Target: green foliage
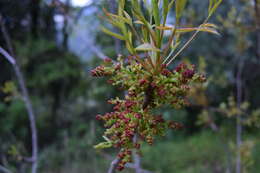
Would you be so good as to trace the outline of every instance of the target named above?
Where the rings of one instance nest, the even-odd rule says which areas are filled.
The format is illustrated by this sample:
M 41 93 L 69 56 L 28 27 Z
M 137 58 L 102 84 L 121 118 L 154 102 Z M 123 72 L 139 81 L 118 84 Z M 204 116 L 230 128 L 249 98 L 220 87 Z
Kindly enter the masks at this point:
M 132 12 L 133 16 L 130 16 L 124 9 L 125 3 L 123 2 L 119 6 L 118 14 L 112 14 L 104 10 L 108 22 L 118 29 L 121 33 L 115 33 L 103 27 L 101 29 L 107 34 L 116 38 L 124 41 L 126 47 L 130 53 L 138 58 L 142 65 L 151 66 L 147 68 L 157 68 L 163 64 L 167 64 L 167 66 L 172 62 L 174 58 L 180 54 L 183 50 L 194 38 L 199 31 L 208 32 L 216 34 L 217 33 L 215 25 L 206 23 L 209 18 L 220 4 L 222 0 L 216 1 L 211 1 L 209 14 L 207 18 L 199 27 L 195 28 L 187 28 L 179 29 L 180 19 L 185 8 L 187 0 L 168 1 L 164 1 L 152 0 L 150 7 L 146 2 L 144 3 L 145 7 L 149 13 L 150 19 L 147 18 L 142 11 L 139 2 L 136 0 L 131 0 L 131 5 L 130 9 Z M 164 42 L 164 31 L 167 17 L 174 3 L 175 3 L 176 22 L 173 28 L 166 27 L 167 30 L 171 30 L 171 35 L 168 40 L 169 41 Z M 174 38 L 178 38 L 178 41 L 181 36 L 178 32 L 191 32 L 196 30 L 196 33 L 191 37 L 190 41 L 186 42 L 168 63 L 165 62 L 172 56 L 175 49 L 178 47 L 179 43 L 176 41 L 178 44 L 174 44 L 175 40 Z M 145 57 L 148 59 L 151 58 L 151 64 L 146 64 L 146 61 L 142 62 L 142 60 L 138 57 L 137 52 L 141 50 L 149 53 L 149 57 Z M 160 4 L 162 3 L 163 10 L 161 14 L 160 10 Z M 173 50 L 169 53 L 170 46 L 172 45 Z M 138 32 L 140 27 L 142 28 L 142 33 Z M 164 44 L 167 45 L 166 48 L 162 49 Z M 135 49 L 133 48 L 138 47 Z
M 221 4 L 222 0 L 209 0 L 209 6 L 208 11 L 210 17 L 216 10 L 220 4 Z
M 224 149 L 223 149 L 221 140 L 214 134 L 210 133 L 201 133 L 203 134 L 198 134 L 180 141 L 176 140 L 173 142 L 165 142 L 156 144 L 152 147 L 147 146 L 142 149 L 143 156 L 143 163 L 144 167 L 155 172 L 177 172 L 184 173 L 188 172 L 195 173 L 205 173 L 210 170 L 214 170 L 215 164 L 221 165 L 220 170 L 224 171 L 225 159 L 226 154 Z M 159 156 L 165 156 L 163 157 L 157 157 Z
M 175 7 L 176 17 L 176 22 L 179 23 L 180 18 L 182 15 L 182 14 L 187 2 L 187 0 L 176 0 L 175 5 L 176 3 Z

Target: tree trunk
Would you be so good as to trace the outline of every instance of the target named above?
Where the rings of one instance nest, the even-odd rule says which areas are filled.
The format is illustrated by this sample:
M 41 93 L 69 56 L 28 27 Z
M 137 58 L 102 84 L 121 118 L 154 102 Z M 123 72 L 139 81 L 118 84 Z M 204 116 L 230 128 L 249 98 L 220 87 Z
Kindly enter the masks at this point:
M 236 167 L 236 173 L 241 173 L 241 166 L 242 168 L 241 160 L 240 149 L 242 142 L 242 129 L 241 118 L 241 114 L 237 115 L 236 124 L 236 140 L 237 150 Z M 243 59 L 240 58 L 237 71 L 236 80 L 236 91 L 237 101 L 236 99 L 237 104 L 237 108 L 240 109 L 240 107 L 242 100 L 242 76 L 241 78 L 243 67 Z
M 260 0 L 254 0 L 255 17 L 256 35 L 256 55 L 258 59 L 259 61 L 260 59 L 260 12 L 259 10 L 260 6 L 259 8 L 260 4 Z
M 39 30 L 39 24 L 40 8 L 40 0 L 31 0 L 30 4 L 30 8 L 31 24 L 31 31 L 32 35 L 34 38 L 38 38 Z
M 70 7 L 70 0 L 66 0 L 66 2 L 64 8 L 64 23 L 62 31 L 63 35 L 63 38 L 62 45 L 65 50 L 69 49 L 68 48 L 68 44 L 69 36 L 68 29 L 69 25 L 68 27 L 69 23 L 68 23 L 69 18 L 68 15 L 69 17 Z

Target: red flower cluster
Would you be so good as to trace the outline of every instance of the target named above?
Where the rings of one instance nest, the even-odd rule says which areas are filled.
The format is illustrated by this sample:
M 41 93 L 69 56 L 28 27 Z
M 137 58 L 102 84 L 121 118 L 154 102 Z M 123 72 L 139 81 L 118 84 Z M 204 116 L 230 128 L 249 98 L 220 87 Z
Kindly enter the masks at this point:
M 140 149 L 141 144 L 133 140 L 135 136 L 152 145 L 154 140 L 154 137 L 160 135 L 164 135 L 168 128 L 179 129 L 183 127 L 180 123 L 163 119 L 162 115 L 153 115 L 153 109 L 169 103 L 175 108 L 179 108 L 187 104 L 187 100 L 186 97 L 193 82 L 203 82 L 205 78 L 194 71 L 194 66 L 189 65 L 182 63 L 177 66 L 175 70 L 171 71 L 164 66 L 162 66 L 159 74 L 153 75 L 150 74 L 145 71 L 140 64 L 135 61 L 133 57 L 128 60 L 128 65 L 123 66 L 123 60 L 116 64 L 114 64 L 109 60 L 105 60 L 104 65 L 96 68 L 92 73 L 93 76 L 111 76 L 110 81 L 111 84 L 127 90 L 127 94 L 123 100 L 118 98 L 107 101 L 108 103 L 114 105 L 113 110 L 115 111 L 102 115 L 97 115 L 96 118 L 104 121 L 105 126 L 107 129 L 104 135 L 108 138 L 112 146 L 122 148 L 118 156 L 120 158 L 120 162 L 118 166 L 118 170 L 122 170 L 127 162 L 131 162 L 131 149 Z

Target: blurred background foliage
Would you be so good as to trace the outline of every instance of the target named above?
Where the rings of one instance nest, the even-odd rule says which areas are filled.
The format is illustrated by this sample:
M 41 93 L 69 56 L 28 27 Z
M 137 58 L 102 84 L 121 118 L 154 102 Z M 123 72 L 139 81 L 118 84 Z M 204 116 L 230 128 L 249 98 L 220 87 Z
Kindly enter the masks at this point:
M 101 124 L 95 120 L 95 115 L 110 111 L 111 107 L 105 101 L 111 97 L 122 96 L 123 92 L 108 85 L 105 79 L 94 79 L 89 75 L 89 71 L 101 62 L 103 58 L 107 56 L 116 59 L 116 55 L 126 53 L 120 42 L 100 32 L 100 24 L 107 25 L 99 16 L 103 15 L 102 6 L 114 12 L 117 6 L 115 0 L 65 0 L 61 1 L 53 0 L 1 0 L 0 5 L 1 20 L 5 25 L 11 37 L 17 58 L 24 74 L 36 114 L 40 150 L 39 157 L 39 172 L 54 173 L 79 173 L 83 172 L 96 173 L 103 173 L 108 169 L 110 162 L 116 154 L 115 150 L 94 151 L 93 145 L 101 141 L 103 128 Z M 168 119 L 178 120 L 184 124 L 185 128 L 181 131 L 169 131 L 166 137 L 157 139 L 154 146 L 145 146 L 142 152 L 142 167 L 154 173 L 169 173 L 173 172 L 182 173 L 230 173 L 235 172 L 235 164 L 237 153 L 241 154 L 243 172 L 256 173 L 260 172 L 260 135 L 259 131 L 260 123 L 260 35 L 260 2 L 256 0 L 225 0 L 217 11 L 217 15 L 210 20 L 219 26 L 220 37 L 201 33 L 188 49 L 173 64 L 175 65 L 182 61 L 189 61 L 197 65 L 197 69 L 202 73 L 206 74 L 208 81 L 202 86 L 196 86 L 191 90 L 190 97 L 191 106 L 181 110 L 173 110 L 166 107 L 158 111 Z M 20 160 L 20 156 L 30 156 L 31 148 L 29 123 L 14 73 L 11 67 L 5 59 L 0 57 L 0 163 L 14 172 L 27 172 L 30 166 Z M 188 1 L 188 8 L 181 23 L 186 26 L 199 23 L 204 19 L 208 3 L 198 0 Z M 236 145 L 236 132 L 237 115 L 242 117 L 242 144 L 238 149 Z M 238 105 L 237 83 L 239 73 L 242 85 L 242 99 Z M 2 32 L 0 38 L 0 46 L 7 48 Z M 166 23 L 174 24 L 170 17 Z M 124 172 L 135 172 L 127 168 Z

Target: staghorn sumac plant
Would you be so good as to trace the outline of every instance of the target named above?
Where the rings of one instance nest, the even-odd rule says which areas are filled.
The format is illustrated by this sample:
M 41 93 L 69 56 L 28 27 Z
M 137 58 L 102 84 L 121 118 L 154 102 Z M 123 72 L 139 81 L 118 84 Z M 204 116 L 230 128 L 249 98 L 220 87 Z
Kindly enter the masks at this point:
M 113 111 L 104 115 L 97 115 L 96 118 L 103 121 L 107 129 L 104 134 L 105 141 L 95 146 L 97 148 L 117 147 L 121 149 L 118 155 L 119 161 L 117 165 L 117 170 L 122 170 L 127 162 L 131 162 L 131 154 L 133 149 L 140 149 L 142 141 L 152 144 L 156 135 L 164 135 L 168 128 L 177 129 L 182 128 L 181 124 L 177 122 L 164 120 L 163 115 L 154 115 L 153 110 L 164 105 L 170 105 L 174 108 L 178 109 L 188 104 L 187 97 L 189 91 L 194 83 L 202 83 L 206 80 L 203 75 L 196 73 L 194 65 L 181 63 L 175 69 L 171 70 L 168 67 L 173 61 L 190 43 L 200 31 L 218 34 L 215 25 L 207 22 L 221 2 L 221 0 L 209 0 L 209 6 L 208 15 L 203 23 L 197 27 L 182 27 L 180 20 L 184 11 L 187 1 L 185 0 L 154 0 L 150 1 L 126 0 L 118 0 L 118 13 L 114 14 L 110 13 L 104 9 L 105 19 L 114 26 L 117 27 L 120 33 L 116 33 L 102 27 L 104 32 L 123 41 L 130 55 L 119 55 L 116 61 L 106 58 L 102 64 L 91 71 L 92 76 L 99 77 L 105 76 L 109 78 L 109 83 L 126 91 L 123 99 L 117 98 L 109 100 L 108 103 L 114 105 Z M 167 17 L 170 11 L 175 6 L 175 21 L 173 26 L 166 25 Z M 182 35 L 189 32 L 194 32 L 188 41 L 181 46 Z M 165 37 L 166 29 L 170 31 L 170 37 Z

